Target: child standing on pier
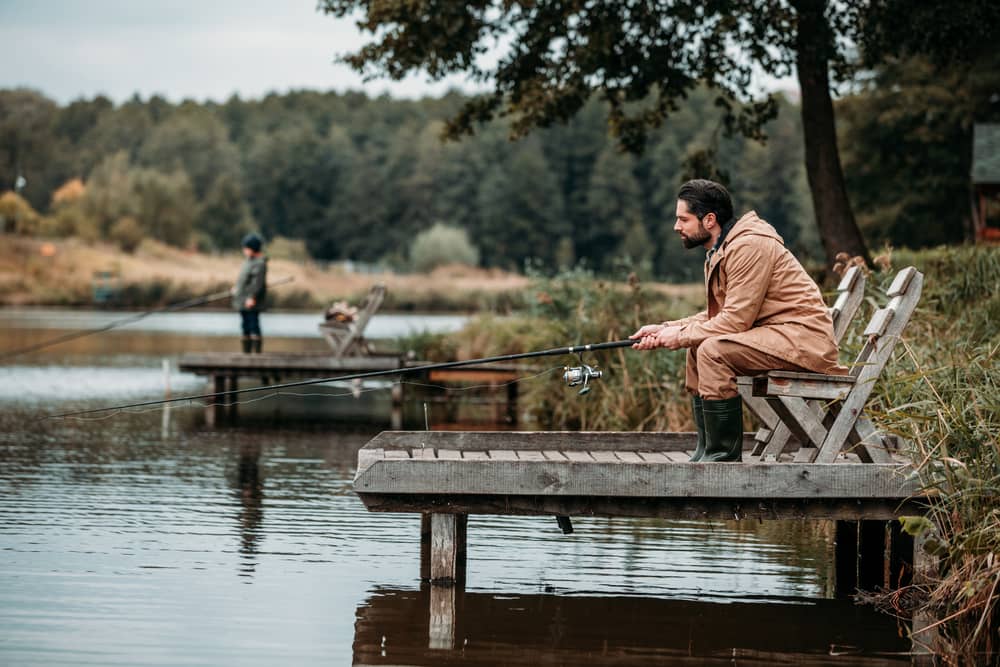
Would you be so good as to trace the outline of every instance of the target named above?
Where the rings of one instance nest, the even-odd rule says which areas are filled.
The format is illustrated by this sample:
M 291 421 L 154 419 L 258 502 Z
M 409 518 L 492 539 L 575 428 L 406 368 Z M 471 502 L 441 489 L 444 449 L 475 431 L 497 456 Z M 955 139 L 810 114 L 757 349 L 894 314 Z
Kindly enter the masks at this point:
M 260 353 L 262 349 L 262 339 L 259 316 L 264 307 L 266 298 L 267 258 L 262 252 L 262 238 L 251 232 L 242 239 L 242 249 L 246 259 L 241 268 L 232 292 L 232 305 L 241 314 L 242 338 L 242 353 Z

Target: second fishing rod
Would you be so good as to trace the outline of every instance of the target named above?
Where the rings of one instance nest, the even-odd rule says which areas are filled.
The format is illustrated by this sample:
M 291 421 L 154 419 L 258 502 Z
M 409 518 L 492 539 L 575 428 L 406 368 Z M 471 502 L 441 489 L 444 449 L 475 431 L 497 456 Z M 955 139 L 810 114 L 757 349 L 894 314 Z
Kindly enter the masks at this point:
M 601 377 L 602 373 L 593 366 L 584 363 L 582 357 L 584 353 L 616 348 L 631 347 L 637 341 L 630 339 L 616 341 L 553 348 L 544 350 L 457 361 L 443 362 L 403 368 L 364 372 L 324 378 L 319 378 L 219 392 L 140 402 L 50 415 L 44 418 L 58 418 L 79 416 L 111 411 L 154 406 L 163 404 L 234 396 L 240 394 L 343 381 L 366 379 L 474 365 L 513 361 L 550 356 L 579 355 L 580 362 L 578 366 L 565 368 L 564 379 L 568 386 L 581 386 L 580 395 L 589 392 L 591 382 Z
M 172 313 L 207 304 L 231 297 L 232 293 L 230 289 L 223 290 L 181 301 L 119 319 L 100 327 L 71 332 L 21 348 L 0 353 L 0 361 L 19 356 L 88 336 L 103 333 L 122 326 L 135 323 L 154 314 Z M 284 277 L 268 284 L 268 288 L 274 288 L 292 282 L 294 277 Z

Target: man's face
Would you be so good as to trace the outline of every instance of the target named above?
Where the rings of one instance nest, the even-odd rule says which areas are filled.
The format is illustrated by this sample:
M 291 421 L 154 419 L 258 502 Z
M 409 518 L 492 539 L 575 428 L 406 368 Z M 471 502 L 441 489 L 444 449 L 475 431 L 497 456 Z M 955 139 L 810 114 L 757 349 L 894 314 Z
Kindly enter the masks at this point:
M 689 249 L 699 246 L 706 246 L 711 240 L 711 235 L 704 226 L 703 221 L 698 219 L 695 214 L 689 210 L 687 201 L 678 200 L 676 206 L 676 221 L 673 228 L 680 236 L 685 247 Z M 709 213 L 704 217 L 714 216 L 714 213 Z
M 248 258 L 253 256 L 254 252 L 251 248 L 244 246 L 243 245 L 242 250 L 244 255 Z

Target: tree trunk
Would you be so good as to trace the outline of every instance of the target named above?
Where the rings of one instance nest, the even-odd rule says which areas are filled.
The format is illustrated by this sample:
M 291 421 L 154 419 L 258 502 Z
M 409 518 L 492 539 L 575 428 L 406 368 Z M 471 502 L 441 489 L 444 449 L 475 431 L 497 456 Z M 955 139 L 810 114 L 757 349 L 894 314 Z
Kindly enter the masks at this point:
M 798 0 L 794 3 L 798 16 L 798 28 L 796 38 L 797 62 L 797 75 L 801 91 L 801 112 L 804 137 L 806 169 L 819 233 L 825 250 L 828 266 L 832 266 L 838 253 L 844 252 L 851 256 L 861 256 L 869 266 L 871 261 L 865 242 L 857 226 L 847 194 L 837 143 L 833 105 L 830 91 L 828 54 L 833 40 L 825 15 L 826 0 Z

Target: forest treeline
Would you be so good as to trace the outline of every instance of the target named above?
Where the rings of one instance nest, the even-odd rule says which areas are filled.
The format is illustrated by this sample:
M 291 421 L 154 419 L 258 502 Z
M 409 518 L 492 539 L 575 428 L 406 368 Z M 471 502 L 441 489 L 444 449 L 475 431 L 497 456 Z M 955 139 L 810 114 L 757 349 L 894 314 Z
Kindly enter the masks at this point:
M 206 250 L 232 250 L 246 231 L 257 229 L 267 238 L 302 239 L 313 259 L 353 259 L 407 269 L 415 237 L 436 225 L 464 229 L 483 266 L 521 270 L 528 261 L 550 269 L 580 263 L 607 272 L 623 261 L 657 278 L 692 279 L 700 273 L 700 257 L 683 251 L 672 229 L 677 185 L 690 176 L 715 176 L 730 185 L 738 210 L 757 209 L 801 256 L 816 255 L 819 249 L 804 168 L 799 114 L 792 101 L 782 100 L 779 115 L 767 127 L 767 143 L 725 136 L 710 92 L 697 92 L 653 135 L 641 157 L 621 153 L 607 131 L 604 108 L 593 102 L 564 126 L 553 126 L 511 143 L 505 123 L 493 123 L 459 143 L 441 143 L 443 120 L 456 112 L 465 98 L 455 92 L 437 99 L 399 100 L 356 93 L 298 91 L 252 100 L 173 104 L 159 97 L 114 104 L 103 96 L 60 105 L 31 89 L 0 90 L 0 183 L 5 191 L 23 174 L 22 202 L 8 192 L 0 203 L 5 232 L 112 239 L 129 249 L 145 237 Z M 858 217 L 869 243 L 916 247 L 963 240 L 967 229 L 971 121 L 1000 117 L 988 91 L 995 90 L 997 68 L 958 73 L 950 80 L 924 63 L 913 61 L 886 68 L 838 104 L 845 169 Z

